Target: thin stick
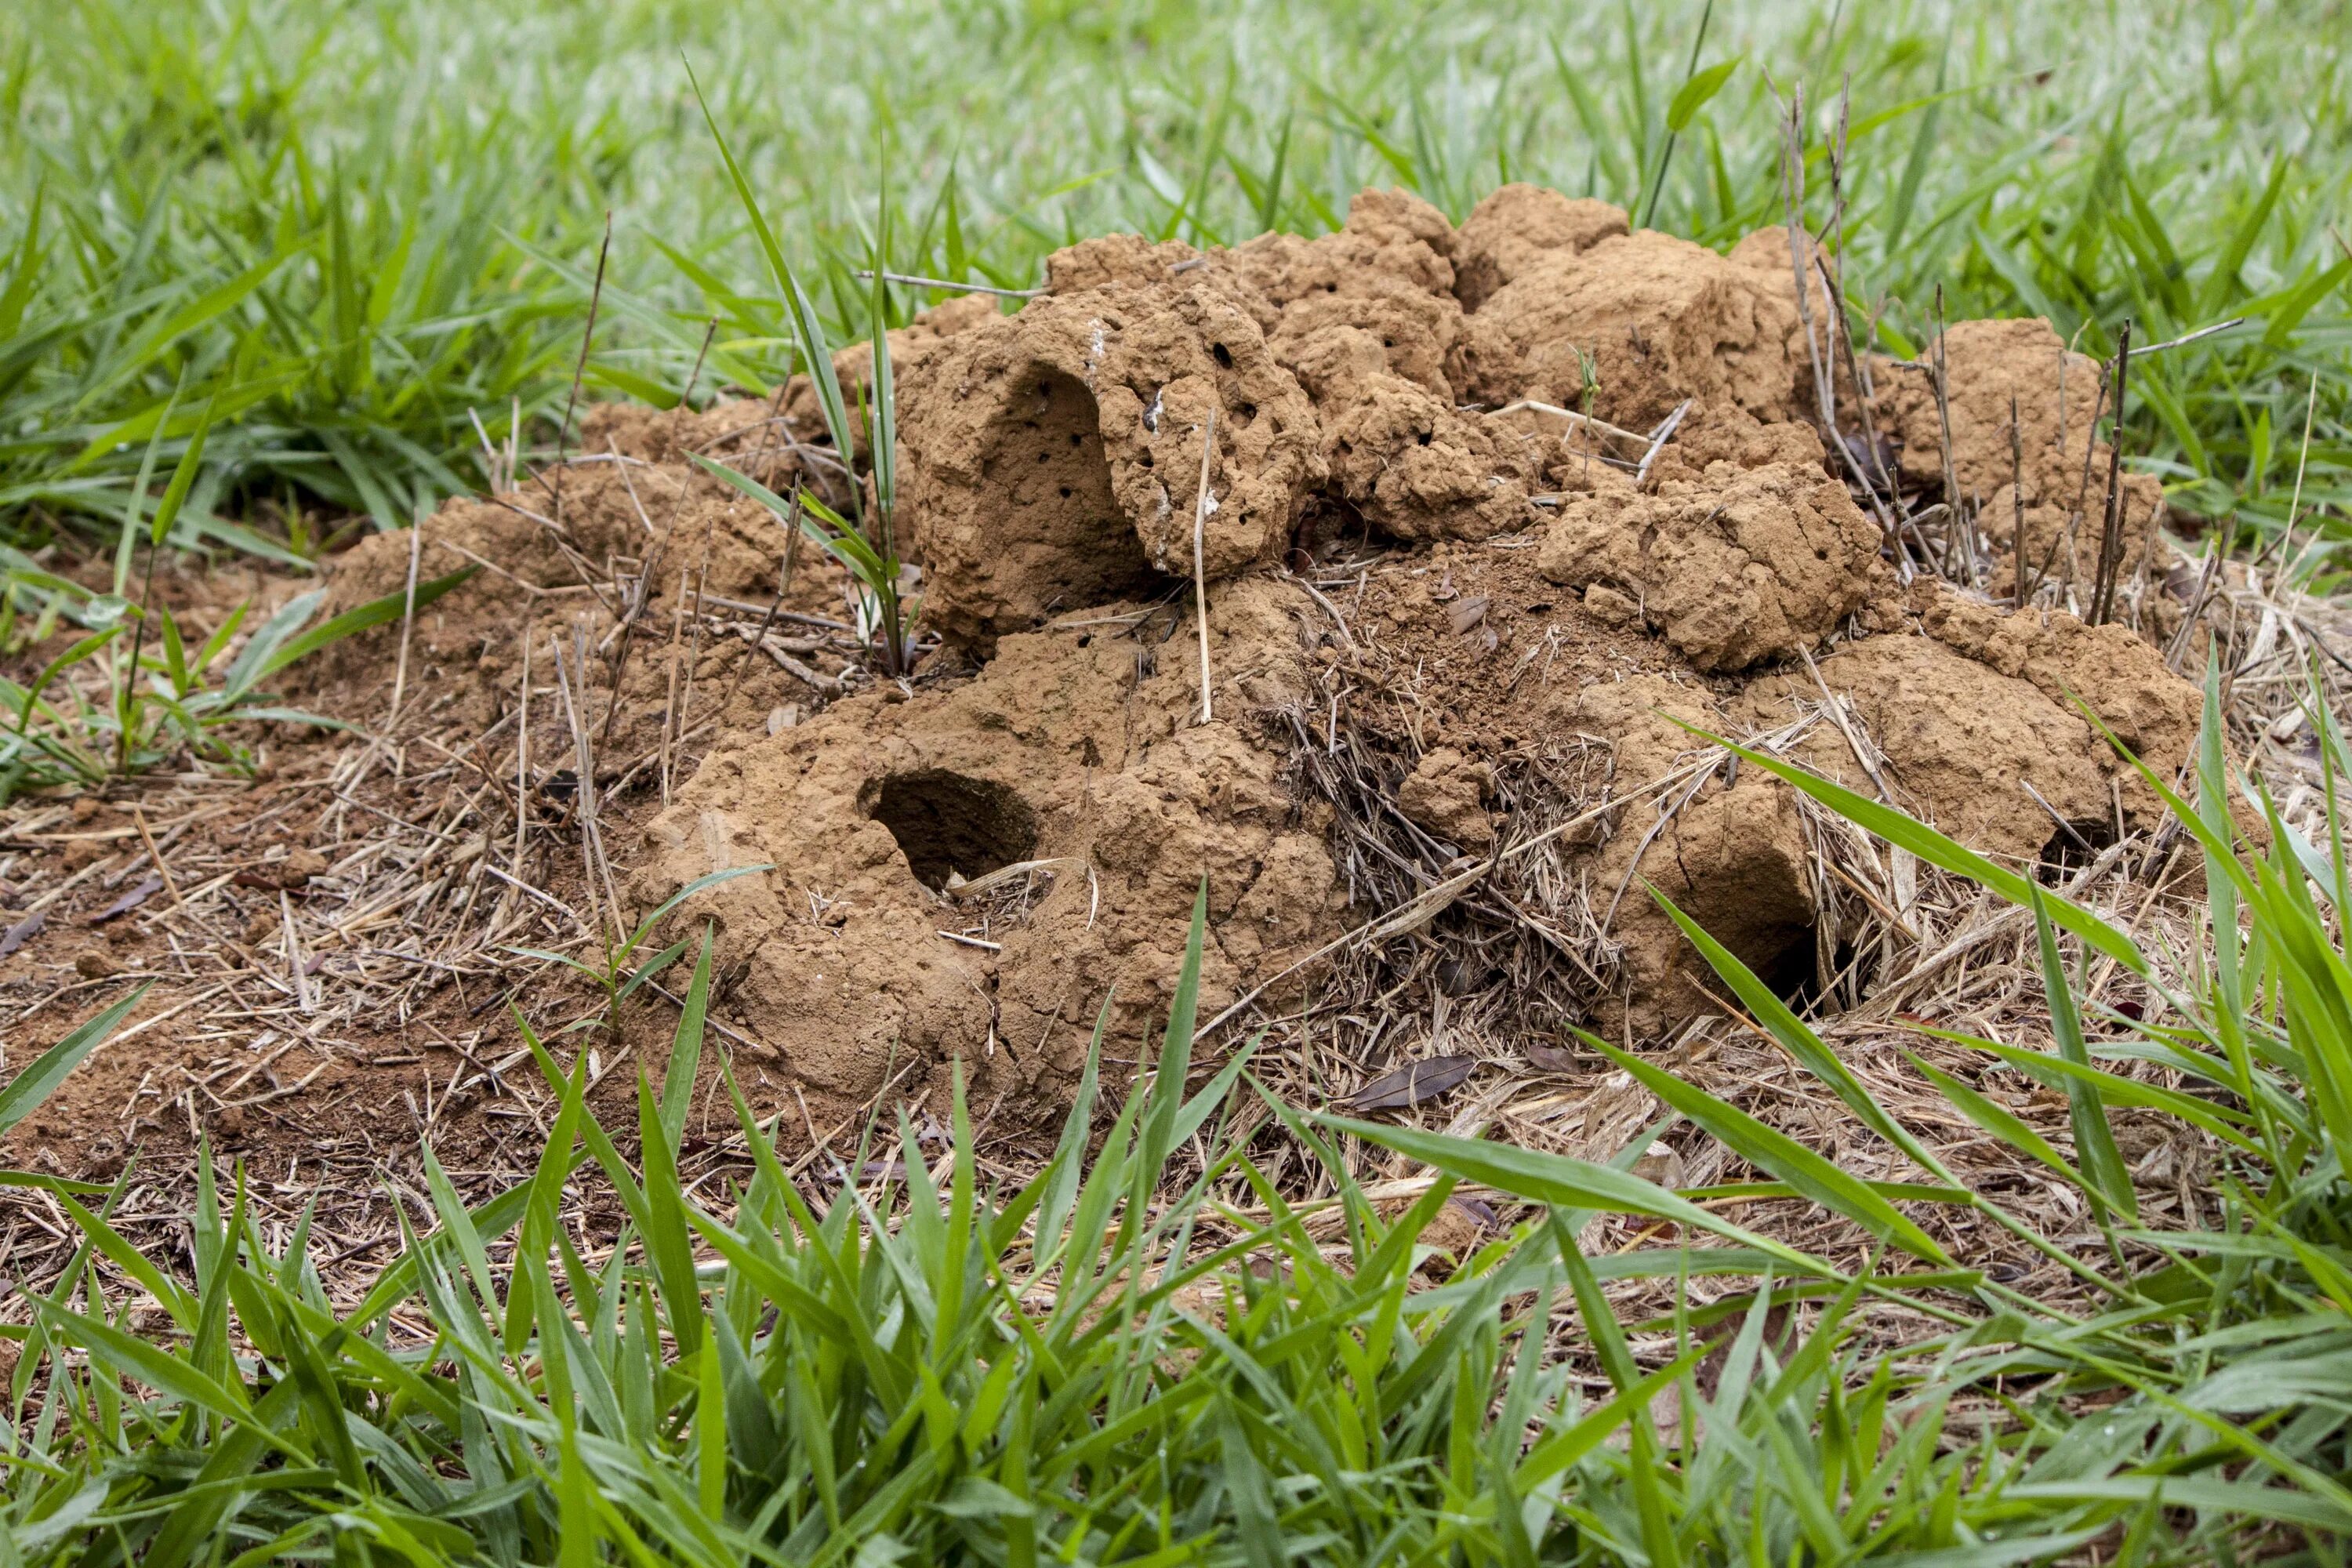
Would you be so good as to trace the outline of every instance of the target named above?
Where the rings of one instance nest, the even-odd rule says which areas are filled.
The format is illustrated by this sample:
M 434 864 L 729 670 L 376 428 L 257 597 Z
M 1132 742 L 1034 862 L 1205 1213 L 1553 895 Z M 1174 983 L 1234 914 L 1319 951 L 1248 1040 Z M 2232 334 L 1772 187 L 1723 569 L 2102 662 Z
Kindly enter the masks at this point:
M 668 648 L 667 690 L 659 747 L 661 787 L 665 805 L 669 805 L 672 778 L 672 734 L 677 721 L 679 657 L 679 646 L 682 639 L 688 577 L 687 569 L 680 567 L 677 593 L 674 602 L 673 628 Z
M 600 730 L 600 741 L 607 740 L 623 701 L 623 686 L 634 628 L 650 602 L 665 548 L 673 536 L 690 487 L 681 479 L 665 529 L 656 534 L 618 629 L 609 681 L 612 696 Z M 709 321 L 703 342 L 678 406 L 690 409 L 690 399 L 719 321 L 715 316 Z
M 2018 398 L 2012 392 L 2011 427 L 2013 473 L 2012 487 L 2014 520 L 2012 558 L 2012 608 L 2021 608 L 2024 603 L 2025 583 L 2025 522 L 2022 487 L 2022 447 Z
M 518 882 L 523 881 L 529 821 L 530 759 L 529 714 L 530 692 L 531 637 L 527 620 L 522 632 L 522 665 L 518 712 L 517 775 L 517 817 L 512 865 L 513 879 Z
M 1652 466 L 1687 414 L 1695 400 L 1686 398 L 1662 422 L 1654 434 L 1647 448 L 1636 469 L 1634 482 L 1637 489 L 1643 483 Z
M 412 637 L 415 591 L 419 566 L 424 517 L 420 514 L 412 523 L 401 635 L 398 649 L 394 689 L 384 728 L 388 736 L 396 727 L 403 699 Z
M 2284 563 L 2284 573 L 2291 576 L 2294 564 L 2293 535 L 2297 518 L 2315 414 L 2317 374 L 2315 370 L 2311 376 L 2306 405 L 2306 418 L 2287 524 L 2281 539 L 2281 557 Z
M 1210 489 L 1211 469 L 1214 436 L 1215 405 L 1212 403 L 1205 425 L 1202 460 L 1195 512 L 1193 547 L 1195 570 L 1196 612 L 1199 628 L 1202 700 L 1201 722 L 1207 723 L 1213 721 L 1211 658 L 1206 613 L 1204 555 L 1205 519 L 1213 502 Z
M 779 587 L 751 641 L 753 648 L 764 647 L 766 638 L 791 588 L 803 532 L 802 509 L 803 494 L 801 487 L 795 486 L 792 511 L 787 521 L 787 541 L 780 574 Z M 717 712 L 722 716 L 739 688 L 751 661 L 748 658 L 740 659 L 717 708 Z
M 1801 83 L 1793 85 L 1781 133 L 1781 181 L 1797 309 L 1807 338 L 1808 362 L 1813 374 L 1818 412 L 1827 445 L 1870 499 L 1887 539 L 1896 536 L 1896 521 L 1882 500 L 1838 429 L 1834 382 L 1836 353 L 1834 339 L 1825 352 L 1814 321 L 1806 257 L 1812 245 L 1804 220 L 1805 193 Z M 1843 316 L 1843 299 L 1823 300 L 1826 309 L 1833 306 Z M 1850 323 L 1841 321 L 1837 330 L 1850 331 Z M 1831 323 L 1823 322 L 1820 331 L 1831 331 Z
M 168 866 L 149 828 L 139 804 L 132 802 L 131 808 L 134 823 L 150 858 L 175 908 L 184 902 Z
M 1525 411 L 1558 417 L 1592 431 L 1630 442 L 1645 443 L 1652 439 L 1652 436 L 1624 429 L 1582 413 L 1533 399 L 1521 399 L 1495 411 L 1496 416 Z
M 1049 291 L 1044 288 L 1017 289 L 982 284 L 961 282 L 884 271 L 881 275 L 885 281 L 900 285 L 968 293 L 974 293 L 1025 300 L 1040 297 Z M 859 269 L 854 276 L 869 281 L 876 275 L 871 269 Z
M 1952 438 L 1948 404 L 1948 387 L 1943 288 L 1938 283 L 1936 293 L 1937 336 L 1934 342 L 1931 368 L 1939 424 L 1940 455 L 1948 515 L 1944 552 L 1944 568 L 1948 577 L 1951 568 L 1954 525 L 1958 524 L 1962 502 L 1952 457 Z
M 591 915 L 598 939 L 605 943 L 608 958 L 619 927 L 618 901 L 612 894 L 608 871 L 600 897 L 599 878 L 601 857 L 596 820 L 596 793 L 590 743 L 580 716 L 581 700 L 575 699 L 571 669 L 584 658 L 583 633 L 576 626 L 573 658 L 567 662 L 561 641 L 551 639 L 556 663 L 557 683 L 565 718 L 573 741 L 575 777 L 573 809 L 580 821 L 583 870 Z M 604 921 L 610 915 L 614 933 L 608 937 Z
M 2137 350 L 2137 353 L 2142 357 L 2189 344 L 2243 324 L 2246 319 L 2242 317 L 2236 317 L 2198 329 L 2179 337 Z
M 566 461 L 569 431 L 583 381 L 585 363 L 591 351 L 607 264 L 612 230 L 612 218 L 609 208 L 605 215 L 604 227 L 585 326 L 563 418 L 559 427 L 556 459 L 551 483 L 543 473 L 541 479 L 550 491 L 552 515 L 559 522 L 562 515 L 562 472 Z
M 719 323 L 719 318 L 715 315 L 708 321 L 705 334 L 679 401 L 679 407 L 691 414 L 691 399 Z
M 2104 625 L 2112 612 L 2116 579 L 2120 572 L 2123 499 L 2120 483 L 2120 456 L 2122 423 L 2126 406 L 2132 323 L 2127 318 L 2119 331 L 2115 376 L 2109 468 L 2100 552 L 2096 564 L 2090 625 Z
M 2068 516 L 2067 533 L 2069 544 L 2063 590 L 2069 603 L 2073 602 L 2079 552 L 2075 547 L 2079 541 L 2079 529 L 2086 508 L 2088 485 L 2095 452 L 2097 423 L 2105 413 L 2111 380 L 2107 365 L 2102 363 L 2093 409 L 2086 433 L 2084 458 L 2080 476 L 2076 500 Z

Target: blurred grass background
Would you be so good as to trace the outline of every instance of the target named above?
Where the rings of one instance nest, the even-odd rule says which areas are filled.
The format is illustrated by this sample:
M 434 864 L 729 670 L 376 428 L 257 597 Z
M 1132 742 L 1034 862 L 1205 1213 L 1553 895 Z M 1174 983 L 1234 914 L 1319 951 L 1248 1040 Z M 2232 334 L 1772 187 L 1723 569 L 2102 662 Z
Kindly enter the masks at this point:
M 1850 82 L 1848 285 L 1895 353 L 1925 341 L 1940 283 L 1948 316 L 2040 313 L 2096 353 L 2129 316 L 2143 344 L 2241 314 L 2247 326 L 2134 366 L 2127 451 L 2171 487 L 2176 510 L 2273 532 L 2285 522 L 2310 413 L 2305 513 L 2352 503 L 2346 198 L 2352 178 L 2342 0 L 2123 5 L 1766 3 L 1597 5 L 986 3 L 825 5 L 281 0 L 75 0 L 0 12 L 0 534 L 32 547 L 64 527 L 110 531 L 144 507 L 135 479 L 151 432 L 167 419 L 166 462 L 209 408 L 215 426 L 178 539 L 305 556 L 339 515 L 392 526 L 480 477 L 476 427 L 547 440 L 570 385 L 605 213 L 613 215 L 611 268 L 590 383 L 602 395 L 677 395 L 712 313 L 721 317 L 720 367 L 749 383 L 786 371 L 790 351 L 687 80 L 689 63 L 798 261 L 830 279 L 840 329 L 864 330 L 853 285 L 887 200 L 895 268 L 1022 286 L 1070 238 L 1118 228 L 1227 243 L 1267 228 L 1328 228 L 1361 184 L 1404 184 L 1459 217 L 1496 184 L 1523 178 L 1640 208 L 1654 185 L 1654 226 L 1721 246 L 1781 215 L 1772 89 L 1804 89 L 1815 158 L 1809 220 L 1828 218 L 1821 150 Z M 1740 63 L 1669 149 L 1668 105 L 1691 70 Z

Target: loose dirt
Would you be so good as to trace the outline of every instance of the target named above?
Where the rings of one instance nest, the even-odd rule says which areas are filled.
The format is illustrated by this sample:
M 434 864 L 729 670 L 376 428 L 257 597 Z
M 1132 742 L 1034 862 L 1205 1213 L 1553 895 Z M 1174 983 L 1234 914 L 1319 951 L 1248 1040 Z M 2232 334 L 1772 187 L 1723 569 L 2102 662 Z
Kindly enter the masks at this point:
M 1708 737 L 1738 737 L 1812 765 L 2051 879 L 2156 826 L 2158 802 L 2085 718 L 2087 709 L 2166 777 L 2189 761 L 2200 698 L 2176 672 L 2205 634 L 2162 588 L 2154 482 L 2126 479 L 2121 624 L 2084 625 L 2105 501 L 2097 370 L 2038 322 L 1958 322 L 1916 363 L 1844 359 L 1824 428 L 1814 365 L 1841 365 L 1821 276 L 1801 300 L 1786 230 L 1754 235 L 1727 255 L 1630 226 L 1616 208 L 1511 185 L 1455 227 L 1414 196 L 1367 191 L 1339 232 L 1208 250 L 1115 236 L 1061 251 L 1026 304 L 955 300 L 895 334 L 900 518 L 925 656 L 911 679 L 884 679 L 843 575 L 688 455 L 846 504 L 850 478 L 803 383 L 700 411 L 593 410 L 567 466 L 429 519 L 415 542 L 418 575 L 478 574 L 415 618 L 336 647 L 301 672 L 297 698 L 369 728 L 362 739 L 276 737 L 277 771 L 303 776 L 299 811 L 239 800 L 165 857 L 184 883 L 221 865 L 221 886 L 93 938 L 100 888 L 79 889 L 0 966 L 0 984 L 46 1008 L 14 1037 L 46 1042 L 80 1013 L 50 982 L 93 942 L 136 956 L 187 996 L 214 967 L 356 1107 L 387 1102 L 395 1036 L 447 1078 L 440 1114 L 504 1148 L 490 1115 L 520 1061 L 503 1000 L 551 1032 L 593 1012 L 593 993 L 511 952 L 550 946 L 583 958 L 698 877 L 765 866 L 691 897 L 658 940 L 713 933 L 720 1021 L 759 1112 L 806 1142 L 890 1092 L 938 1091 L 959 1061 L 982 1114 L 1020 1137 L 1055 1121 L 1097 1026 L 1114 1077 L 1141 1062 L 1168 1006 L 1194 896 L 1206 884 L 1205 1057 L 1263 1027 L 1303 1094 L 1342 1097 L 1399 1063 L 1452 1053 L 1528 1073 L 1590 1073 L 1576 1028 L 1664 1048 L 1727 1009 L 1651 893 L 1672 899 L 1793 1000 L 1833 1011 L 1892 969 L 1917 869 L 1887 865 Z M 214 1127 L 235 1103 L 195 1037 L 160 1026 L 26 1131 L 60 1164 L 101 1119 L 114 1144 Z M 55 802 L 18 810 L 7 865 L 20 907 L 79 869 Z M 413 564 L 406 533 L 369 538 L 331 567 L 334 609 L 401 591 Z M 614 1054 L 658 1050 L 667 1005 L 641 993 L 620 1029 L 563 1036 Z M 292 1093 L 266 1102 L 279 1152 L 327 1135 Z M 170 1038 L 188 1080 L 141 1104 Z M 117 823 L 101 881 L 140 868 Z M 838 361 L 853 388 L 871 374 L 863 348 Z M 1595 1139 L 1626 1119 L 1587 1110 Z

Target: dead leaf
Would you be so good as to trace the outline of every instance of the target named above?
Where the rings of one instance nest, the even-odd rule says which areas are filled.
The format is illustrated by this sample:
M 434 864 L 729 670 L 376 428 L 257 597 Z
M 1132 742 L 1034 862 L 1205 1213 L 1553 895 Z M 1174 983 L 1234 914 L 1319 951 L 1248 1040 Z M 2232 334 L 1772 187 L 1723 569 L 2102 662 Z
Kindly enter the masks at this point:
M 1467 1057 L 1441 1057 L 1412 1062 L 1374 1079 L 1343 1102 L 1349 1110 L 1359 1113 L 1381 1110 L 1408 1109 L 1448 1092 L 1468 1079 L 1480 1064 L 1480 1059 Z
M 1579 1059 L 1573 1051 L 1543 1042 L 1529 1040 L 1525 1048 L 1530 1063 L 1538 1070 L 1549 1073 L 1567 1074 L 1579 1070 Z
M 89 923 L 93 926 L 104 924 L 139 908 L 164 886 L 161 876 L 150 875 L 108 907 L 89 919 Z
M 37 910 L 26 918 L 7 929 L 5 933 L 0 933 L 0 956 L 5 956 L 15 952 L 44 929 L 46 922 L 46 913 Z

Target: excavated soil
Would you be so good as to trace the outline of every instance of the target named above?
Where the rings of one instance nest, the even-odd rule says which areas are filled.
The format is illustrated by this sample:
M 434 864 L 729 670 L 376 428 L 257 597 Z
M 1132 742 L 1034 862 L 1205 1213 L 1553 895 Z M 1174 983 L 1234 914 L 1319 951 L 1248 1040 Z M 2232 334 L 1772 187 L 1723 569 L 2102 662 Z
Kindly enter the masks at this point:
M 2188 757 L 2198 700 L 2139 635 L 1896 574 L 1874 522 L 1825 458 L 1784 230 L 1758 237 L 1730 257 L 1628 226 L 1614 209 L 1511 186 L 1457 229 L 1410 195 L 1367 192 L 1336 235 L 1267 237 L 1223 252 L 1113 237 L 1055 256 L 1046 293 L 1008 315 L 966 306 L 900 370 L 902 475 L 940 652 L 933 679 L 847 697 L 790 732 L 722 746 L 649 829 L 633 893 L 641 907 L 712 869 L 766 862 L 778 868 L 711 891 L 745 1007 L 808 1085 L 867 1096 L 908 1056 L 962 1058 L 983 1089 L 1047 1103 L 1070 1080 L 1106 996 L 1111 1055 L 1129 1061 L 1164 1010 L 1194 889 L 1210 889 L 1204 1016 L 1247 996 L 1265 1017 L 1308 1005 L 1330 983 L 1322 950 L 1381 910 L 1381 893 L 1434 884 L 1549 808 L 1626 803 L 1558 842 L 1557 872 L 1607 909 L 1544 978 L 1549 1020 L 1656 1040 L 1705 1006 L 1682 945 L 1639 883 L 1655 882 L 1762 973 L 1811 970 L 1820 881 L 1792 793 L 1755 771 L 1677 784 L 1665 811 L 1647 793 L 1698 753 L 1690 727 L 1747 735 L 1800 725 L 1792 755 L 1888 795 L 1995 855 L 2034 863 L 2071 832 L 2101 843 L 2152 821 L 2157 803 L 2071 705 L 2083 700 L 2162 772 Z M 1945 354 L 1956 472 L 1996 520 L 2011 495 L 2008 401 L 2020 405 L 2030 557 L 2064 525 L 2062 482 L 2083 468 L 2094 393 L 2043 324 L 1956 325 Z M 1361 875 L 1348 820 L 1365 802 L 1319 787 L 1297 754 L 1345 742 L 1382 779 L 1401 878 Z M 1920 430 L 1924 372 L 1878 367 L 1877 419 L 1905 489 L 1941 488 L 1941 446 Z M 1610 434 L 1650 430 L 1682 406 L 1681 424 L 1654 455 Z M 1193 584 L 1196 552 L 1207 599 L 1206 702 Z M 2015 533 L 1987 522 L 1979 551 L 2014 548 Z M 1835 693 L 1844 722 L 1801 724 Z M 2134 480 L 2132 549 L 2149 521 Z
M 766 865 L 692 899 L 675 932 L 714 922 L 723 1021 L 757 1052 L 760 1110 L 824 1121 L 956 1058 L 990 1114 L 1031 1126 L 1056 1114 L 1102 1013 L 1107 1061 L 1131 1066 L 1165 1015 L 1196 889 L 1209 894 L 1202 1016 L 1237 1026 L 1345 1012 L 1359 1074 L 1435 1050 L 1450 1009 L 1540 1065 L 1580 1026 L 1654 1046 L 1715 1005 L 1647 886 L 1668 895 L 1793 998 L 1822 1001 L 1843 954 L 1817 835 L 1791 790 L 1714 752 L 1696 731 L 1751 737 L 1914 811 L 2002 859 L 2047 867 L 2153 824 L 2158 804 L 2076 710 L 2087 705 L 2163 774 L 2189 759 L 2199 700 L 2158 645 L 2180 621 L 2084 625 L 2108 454 L 2093 437 L 2099 372 L 2038 321 L 1957 322 L 1922 362 L 1839 372 L 1838 430 L 1822 427 L 1811 341 L 1829 302 L 1799 297 L 1785 229 L 1752 236 L 1728 255 L 1630 226 L 1616 208 L 1515 184 L 1455 226 L 1412 195 L 1365 192 L 1339 232 L 1208 250 L 1114 236 L 1056 254 L 1043 293 L 1010 312 L 982 298 L 953 300 L 895 335 L 900 518 L 926 654 L 911 679 L 880 679 L 839 573 L 755 505 L 687 464 L 696 451 L 845 502 L 846 478 L 803 384 L 698 413 L 596 409 L 568 467 L 500 496 L 450 503 L 415 541 L 419 575 L 479 569 L 408 629 L 407 721 L 478 736 L 446 764 L 478 800 L 435 828 L 460 852 L 463 947 L 548 942 L 615 899 L 632 920 L 711 871 Z M 399 668 L 397 626 L 331 648 L 300 677 L 306 702 L 374 719 Z M 410 535 L 369 539 L 333 570 L 333 608 L 398 592 L 412 568 Z M 2123 493 L 2127 571 L 2146 569 L 2160 493 L 2136 477 Z M 1883 521 L 1947 506 L 1937 552 Z M 582 851 L 582 771 L 612 870 Z M 513 852 L 518 733 L 532 842 Z M 478 859 L 541 889 L 539 902 L 464 868 Z M 439 1026 L 488 1027 L 474 994 Z M 1381 1007 L 1422 1019 L 1409 1030 L 1366 1023 Z M 253 941 L 284 900 L 252 900 Z

